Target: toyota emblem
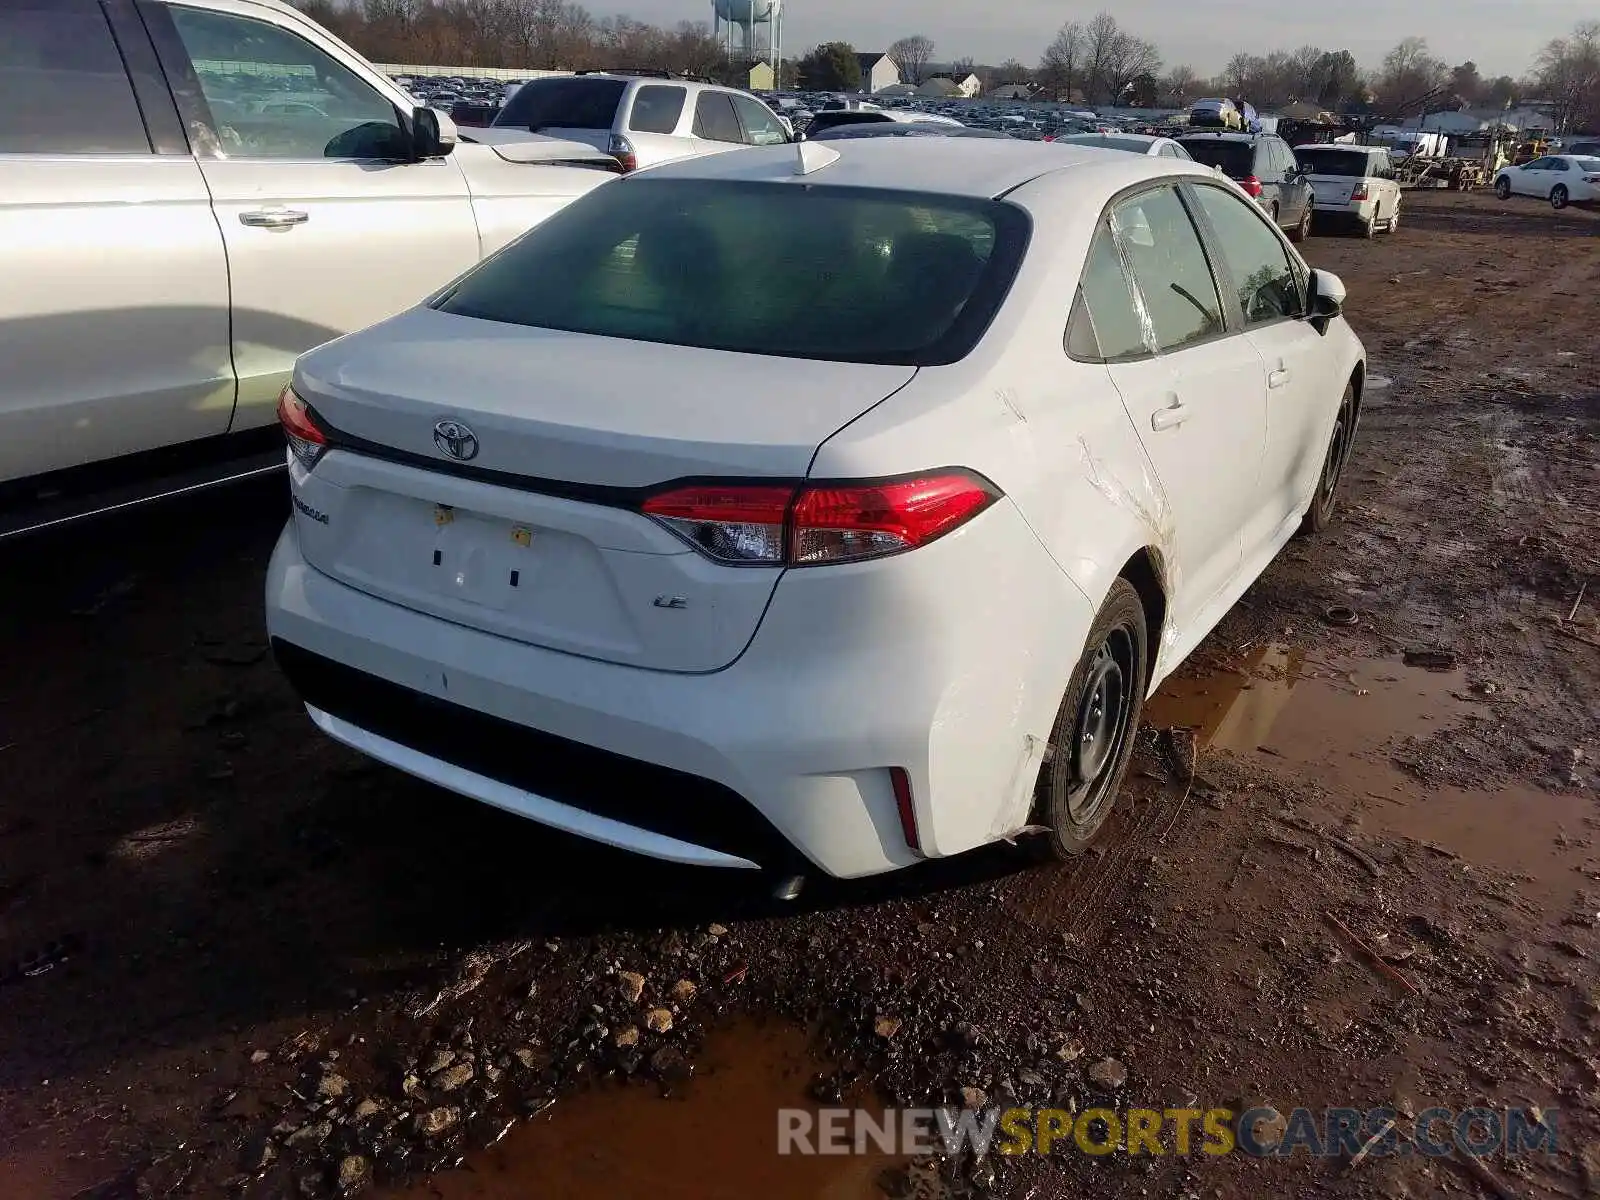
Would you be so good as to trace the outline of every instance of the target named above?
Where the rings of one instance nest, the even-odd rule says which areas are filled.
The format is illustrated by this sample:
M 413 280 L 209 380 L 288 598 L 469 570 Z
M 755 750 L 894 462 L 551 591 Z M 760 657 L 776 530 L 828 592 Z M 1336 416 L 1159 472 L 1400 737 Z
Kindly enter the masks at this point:
M 434 441 L 439 450 L 446 456 L 457 461 L 467 461 L 475 458 L 479 450 L 479 442 L 473 431 L 464 424 L 453 420 L 440 420 L 434 427 Z

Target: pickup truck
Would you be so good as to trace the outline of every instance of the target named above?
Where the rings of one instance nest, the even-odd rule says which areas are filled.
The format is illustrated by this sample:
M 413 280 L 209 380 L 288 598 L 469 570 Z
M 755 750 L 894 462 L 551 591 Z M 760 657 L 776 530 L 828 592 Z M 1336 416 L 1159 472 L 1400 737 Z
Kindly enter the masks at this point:
M 141 501 L 281 468 L 285 457 L 275 420 L 275 401 L 300 352 L 410 307 L 620 169 L 614 157 L 587 146 L 528 134 L 479 138 L 423 106 L 337 38 L 280 0 L 4 0 L 0 13 L 0 241 L 6 248 L 0 298 L 0 539 Z

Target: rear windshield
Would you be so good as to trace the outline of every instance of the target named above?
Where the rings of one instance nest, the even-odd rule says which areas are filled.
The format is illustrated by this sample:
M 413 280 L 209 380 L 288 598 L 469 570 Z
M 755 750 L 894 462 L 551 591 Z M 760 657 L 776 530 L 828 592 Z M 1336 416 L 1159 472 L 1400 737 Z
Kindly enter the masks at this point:
M 521 86 L 508 101 L 495 120 L 495 126 L 526 128 L 536 131 L 545 128 L 563 128 L 605 130 L 612 128 L 618 104 L 627 85 L 626 80 L 599 78 L 569 77 L 537 80 Z
M 1151 143 L 1132 138 L 1120 138 L 1113 136 L 1083 135 L 1056 139 L 1071 144 L 1133 152 L 1140 154 L 1148 154 Z
M 834 110 L 817 113 L 808 125 L 808 130 L 820 130 L 837 126 L 878 122 L 888 122 L 894 120 L 888 114 L 867 111 L 847 110 Z
M 922 193 L 702 180 L 655 179 L 642 175 L 598 189 L 541 224 L 459 281 L 434 306 L 446 312 L 511 324 L 652 342 L 797 358 L 916 365 L 955 362 L 975 346 L 1011 284 L 1028 240 L 1029 224 L 1022 210 L 1003 202 Z
M 1306 172 L 1313 175 L 1340 177 L 1365 177 L 1373 168 L 1371 156 L 1360 152 L 1301 148 L 1294 152 L 1299 163 Z
M 1254 145 L 1249 142 L 1199 137 L 1181 139 L 1181 143 L 1195 161 L 1207 166 L 1221 169 L 1229 178 L 1242 179 L 1254 174 Z
M 1572 158 L 1572 161 L 1578 169 L 1586 172 L 1595 172 L 1600 171 L 1600 157 L 1591 157 L 1580 156 Z

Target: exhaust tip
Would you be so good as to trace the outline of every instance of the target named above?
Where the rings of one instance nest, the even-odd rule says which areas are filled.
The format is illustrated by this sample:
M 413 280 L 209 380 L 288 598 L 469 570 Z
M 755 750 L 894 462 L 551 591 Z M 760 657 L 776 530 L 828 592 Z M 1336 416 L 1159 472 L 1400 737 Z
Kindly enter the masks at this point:
M 773 891 L 774 898 L 783 901 L 792 901 L 797 899 L 803 889 L 805 881 L 804 876 L 794 875 L 785 878 L 778 882 Z

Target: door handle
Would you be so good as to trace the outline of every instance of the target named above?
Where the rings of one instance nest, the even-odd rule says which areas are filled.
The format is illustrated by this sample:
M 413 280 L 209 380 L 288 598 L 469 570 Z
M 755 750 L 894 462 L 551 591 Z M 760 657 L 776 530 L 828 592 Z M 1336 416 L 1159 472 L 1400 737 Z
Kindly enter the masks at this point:
M 1165 407 L 1155 410 L 1151 416 L 1151 426 L 1154 431 L 1163 431 L 1177 427 L 1187 420 L 1188 410 L 1176 395 L 1169 397 L 1169 402 Z
M 272 229 L 285 229 L 305 223 L 309 220 L 309 214 L 303 211 L 284 208 L 273 208 L 240 212 L 239 221 L 245 226 Z
M 1280 367 L 1268 373 L 1267 382 L 1269 389 L 1274 389 L 1284 386 L 1291 379 L 1291 373 L 1287 367 Z

